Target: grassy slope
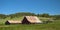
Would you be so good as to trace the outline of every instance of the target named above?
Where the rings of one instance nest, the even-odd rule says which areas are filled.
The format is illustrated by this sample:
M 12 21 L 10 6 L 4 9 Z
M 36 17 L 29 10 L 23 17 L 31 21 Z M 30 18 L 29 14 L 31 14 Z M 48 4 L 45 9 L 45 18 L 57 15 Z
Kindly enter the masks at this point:
M 4 25 L 4 23 L 6 20 L 7 19 L 3 20 L 4 19 L 0 20 L 0 30 L 60 30 L 60 20 L 57 20 L 52 23 L 46 24 L 28 24 L 30 25 L 25 24 L 15 25 Z M 16 17 L 15 20 L 17 20 Z M 21 17 L 20 19 L 22 19 Z M 19 19 L 19 18 L 18 17 L 18 19 Z

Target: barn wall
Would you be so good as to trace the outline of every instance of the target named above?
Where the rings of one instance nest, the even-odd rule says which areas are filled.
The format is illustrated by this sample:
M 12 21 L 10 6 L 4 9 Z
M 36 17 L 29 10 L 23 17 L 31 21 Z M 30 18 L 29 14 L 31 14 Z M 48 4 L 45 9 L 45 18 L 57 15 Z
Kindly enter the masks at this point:
M 10 25 L 10 24 L 7 20 L 5 23 L 6 25 Z
M 31 24 L 26 18 L 25 16 L 23 20 L 22 19 L 22 24 Z

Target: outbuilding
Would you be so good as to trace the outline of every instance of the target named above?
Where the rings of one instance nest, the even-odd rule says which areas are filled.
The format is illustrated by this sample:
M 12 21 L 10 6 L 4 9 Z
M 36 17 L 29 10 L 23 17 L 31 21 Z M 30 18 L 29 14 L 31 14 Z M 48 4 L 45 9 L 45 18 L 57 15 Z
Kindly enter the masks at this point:
M 13 20 L 8 20 L 4 23 L 7 25 L 14 24 L 18 24 L 23 23 L 21 21 Z
M 25 16 L 22 21 L 22 24 L 35 24 L 42 23 L 41 19 L 40 21 L 39 18 L 36 16 Z

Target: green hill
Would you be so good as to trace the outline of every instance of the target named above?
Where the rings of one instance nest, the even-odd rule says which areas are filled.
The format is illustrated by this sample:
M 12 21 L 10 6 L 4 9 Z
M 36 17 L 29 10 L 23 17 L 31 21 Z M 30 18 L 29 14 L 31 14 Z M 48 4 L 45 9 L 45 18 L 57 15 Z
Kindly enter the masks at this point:
M 12 14 L 8 15 L 0 14 L 0 30 L 60 30 L 60 15 L 53 15 L 43 14 L 39 15 L 41 14 L 28 13 L 15 13 L 17 14 Z M 37 16 L 40 20 L 44 21 L 50 19 L 51 18 L 55 20 L 51 23 L 43 24 L 25 24 L 13 25 L 5 25 L 5 21 L 10 20 L 22 20 L 23 18 L 23 16 Z

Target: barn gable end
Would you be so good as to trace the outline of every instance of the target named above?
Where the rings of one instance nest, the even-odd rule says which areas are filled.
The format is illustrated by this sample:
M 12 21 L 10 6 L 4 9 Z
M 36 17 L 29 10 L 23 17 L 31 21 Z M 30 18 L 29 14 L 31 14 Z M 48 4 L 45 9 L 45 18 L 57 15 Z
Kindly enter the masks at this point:
M 22 19 L 22 24 L 30 24 L 30 23 L 26 18 L 25 16 L 23 20 Z

